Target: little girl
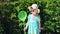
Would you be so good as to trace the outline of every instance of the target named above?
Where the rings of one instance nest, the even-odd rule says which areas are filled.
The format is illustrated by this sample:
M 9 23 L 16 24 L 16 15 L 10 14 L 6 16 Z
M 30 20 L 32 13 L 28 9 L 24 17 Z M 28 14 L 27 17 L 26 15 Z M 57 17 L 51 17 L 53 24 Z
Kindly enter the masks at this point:
M 28 19 L 25 29 L 24 27 L 24 32 L 27 28 L 28 26 L 28 34 L 40 34 L 40 19 L 38 15 L 38 14 L 40 11 L 38 8 L 37 4 L 31 4 L 33 5 L 27 8 L 31 11 L 32 15 L 31 13 L 28 17 Z

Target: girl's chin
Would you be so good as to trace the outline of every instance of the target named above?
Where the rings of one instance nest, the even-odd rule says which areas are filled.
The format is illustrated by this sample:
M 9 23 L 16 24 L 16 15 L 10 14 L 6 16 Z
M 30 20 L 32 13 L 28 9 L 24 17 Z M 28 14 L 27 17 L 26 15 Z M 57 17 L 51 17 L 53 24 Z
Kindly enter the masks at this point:
M 35 15 L 37 14 L 32 14 Z

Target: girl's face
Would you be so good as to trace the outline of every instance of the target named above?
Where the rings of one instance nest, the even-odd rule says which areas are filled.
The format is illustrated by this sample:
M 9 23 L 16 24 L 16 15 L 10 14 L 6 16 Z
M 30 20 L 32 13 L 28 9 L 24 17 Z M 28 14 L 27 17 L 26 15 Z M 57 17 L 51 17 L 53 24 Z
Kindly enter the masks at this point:
M 36 15 L 38 12 L 37 11 L 39 10 L 35 9 L 34 9 L 32 13 L 32 14 Z

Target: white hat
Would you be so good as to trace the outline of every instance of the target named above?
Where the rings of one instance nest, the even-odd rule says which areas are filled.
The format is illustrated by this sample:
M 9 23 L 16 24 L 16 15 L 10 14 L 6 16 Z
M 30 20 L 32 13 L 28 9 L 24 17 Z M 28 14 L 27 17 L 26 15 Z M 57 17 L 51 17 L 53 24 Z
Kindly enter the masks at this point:
M 30 6 L 34 9 L 37 9 L 38 8 L 37 4 L 32 4 L 32 6 Z
M 38 4 L 32 4 L 30 7 L 34 8 L 32 9 L 37 9 L 38 11 L 39 14 L 40 12 L 40 8 L 39 10 L 37 5 Z M 31 9 L 32 8 L 30 8 L 30 9 Z

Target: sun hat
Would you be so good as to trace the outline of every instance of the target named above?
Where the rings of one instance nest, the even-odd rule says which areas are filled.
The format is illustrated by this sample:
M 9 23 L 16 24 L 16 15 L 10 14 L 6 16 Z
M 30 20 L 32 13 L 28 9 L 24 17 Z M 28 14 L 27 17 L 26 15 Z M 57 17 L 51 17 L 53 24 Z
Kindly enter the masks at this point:
M 37 4 L 33 4 L 30 6 L 34 9 L 38 9 L 38 8 Z
M 40 9 L 38 9 L 38 5 L 36 4 L 32 4 L 32 5 L 28 7 L 29 11 L 31 11 L 31 14 L 33 10 L 36 9 L 38 10 L 38 13 L 40 13 Z
M 40 9 L 38 9 L 38 5 L 37 4 L 33 4 L 31 5 L 32 9 L 32 10 L 37 9 L 38 11 L 38 13 L 40 13 Z

